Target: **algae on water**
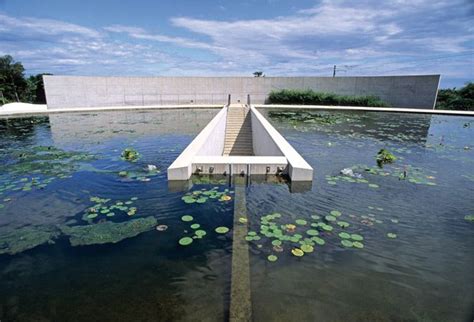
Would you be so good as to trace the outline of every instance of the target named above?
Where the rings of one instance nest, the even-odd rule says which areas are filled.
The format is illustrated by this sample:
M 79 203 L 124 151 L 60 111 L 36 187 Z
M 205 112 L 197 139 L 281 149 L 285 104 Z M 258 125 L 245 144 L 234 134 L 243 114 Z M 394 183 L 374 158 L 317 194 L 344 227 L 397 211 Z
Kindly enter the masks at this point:
M 30 226 L 13 230 L 6 233 L 0 233 L 0 254 L 8 254 L 13 255 L 46 243 L 54 243 L 54 239 L 59 236 L 59 231 L 52 227 L 44 227 Z
M 128 238 L 134 237 L 144 232 L 153 229 L 157 224 L 157 220 L 151 216 L 149 217 L 136 219 L 121 223 L 105 222 L 96 224 L 81 226 L 61 226 L 60 228 L 63 234 L 67 235 L 72 246 L 92 245 L 97 244 L 116 243 L 125 239 Z

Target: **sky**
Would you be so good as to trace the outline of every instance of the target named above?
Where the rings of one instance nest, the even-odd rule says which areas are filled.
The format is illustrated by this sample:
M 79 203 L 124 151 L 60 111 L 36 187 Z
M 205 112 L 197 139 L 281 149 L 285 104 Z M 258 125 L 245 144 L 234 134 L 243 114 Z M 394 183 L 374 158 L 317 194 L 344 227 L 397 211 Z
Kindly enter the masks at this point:
M 176 0 L 172 1 L 136 0 L 0 0 L 0 55 L 11 55 L 15 60 L 23 63 L 27 74 L 48 73 L 59 75 L 126 76 L 251 76 L 256 71 L 263 71 L 266 76 L 332 76 L 334 64 L 338 76 L 441 74 L 441 87 L 462 87 L 467 81 L 474 81 L 474 0 L 395 0 L 391 1 L 369 0 L 318 0 Z

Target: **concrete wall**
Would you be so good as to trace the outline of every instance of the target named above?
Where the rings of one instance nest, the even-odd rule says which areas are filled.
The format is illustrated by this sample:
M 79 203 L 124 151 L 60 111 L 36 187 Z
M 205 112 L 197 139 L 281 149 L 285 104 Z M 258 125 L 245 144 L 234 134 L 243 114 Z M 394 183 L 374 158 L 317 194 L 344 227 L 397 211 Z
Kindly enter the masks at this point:
M 260 78 L 250 77 L 94 77 L 72 76 L 44 76 L 45 89 L 48 107 L 53 109 L 79 107 L 116 106 L 136 106 L 182 104 L 226 104 L 228 94 L 232 94 L 232 103 L 241 102 L 245 104 L 249 93 L 253 104 L 264 104 L 271 90 L 290 89 L 309 89 L 346 95 L 376 95 L 394 107 L 419 108 L 433 109 L 435 103 L 440 75 L 423 75 L 421 76 L 393 76 L 359 77 L 267 77 Z
M 251 110 L 250 112 L 251 116 L 252 136 L 253 150 L 255 156 L 283 156 L 282 152 L 277 145 L 265 126 L 258 118 L 255 113 Z

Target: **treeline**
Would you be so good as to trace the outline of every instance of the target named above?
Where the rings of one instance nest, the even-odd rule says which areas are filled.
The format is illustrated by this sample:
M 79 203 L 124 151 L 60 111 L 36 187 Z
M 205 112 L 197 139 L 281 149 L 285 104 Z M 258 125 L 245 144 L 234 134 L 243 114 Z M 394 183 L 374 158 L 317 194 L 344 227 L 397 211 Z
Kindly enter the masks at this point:
M 273 91 L 270 93 L 268 101 L 272 104 L 284 104 L 307 105 L 325 105 L 348 106 L 358 106 L 381 107 L 386 107 L 390 105 L 375 96 L 356 96 L 340 95 L 332 93 L 320 92 L 316 92 L 310 89 L 306 90 L 294 90 L 282 89 L 284 90 Z
M 451 110 L 463 110 L 474 111 L 474 83 L 470 82 L 460 89 L 452 88 L 454 89 L 440 89 L 438 92 L 436 107 L 436 109 Z
M 25 77 L 24 72 L 25 71 L 23 65 L 19 62 L 15 62 L 11 56 L 7 55 L 3 56 L 0 56 L 0 105 L 13 102 L 22 102 L 40 104 L 46 104 L 42 75 L 51 75 L 49 74 L 42 74 L 32 75 L 28 77 Z

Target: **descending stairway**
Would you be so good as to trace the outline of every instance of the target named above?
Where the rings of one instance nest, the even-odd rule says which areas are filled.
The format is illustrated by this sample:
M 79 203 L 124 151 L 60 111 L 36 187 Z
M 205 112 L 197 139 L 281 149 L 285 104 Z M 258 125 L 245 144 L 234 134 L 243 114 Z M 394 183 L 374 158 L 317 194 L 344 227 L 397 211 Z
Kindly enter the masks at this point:
M 252 135 L 251 118 L 248 107 L 242 104 L 232 104 L 228 107 L 225 140 L 223 155 L 226 156 L 232 155 L 249 156 L 253 156 L 253 146 Z

